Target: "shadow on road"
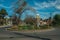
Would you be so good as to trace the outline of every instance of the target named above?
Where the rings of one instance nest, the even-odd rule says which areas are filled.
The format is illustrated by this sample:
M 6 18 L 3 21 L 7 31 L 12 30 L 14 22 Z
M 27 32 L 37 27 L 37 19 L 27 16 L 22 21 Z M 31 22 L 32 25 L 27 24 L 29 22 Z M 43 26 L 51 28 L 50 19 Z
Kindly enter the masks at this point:
M 40 39 L 45 40 L 50 40 L 52 39 L 46 38 L 42 38 L 38 36 L 27 35 L 25 34 L 20 33 L 16 33 L 14 34 L 21 35 L 28 37 Z

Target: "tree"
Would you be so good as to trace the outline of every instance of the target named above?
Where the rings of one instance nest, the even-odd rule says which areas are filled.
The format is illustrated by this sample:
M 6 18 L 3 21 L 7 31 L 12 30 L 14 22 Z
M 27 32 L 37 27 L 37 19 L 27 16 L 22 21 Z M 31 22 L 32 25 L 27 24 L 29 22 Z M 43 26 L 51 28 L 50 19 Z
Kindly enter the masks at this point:
M 33 25 L 35 25 L 33 24 L 37 21 L 36 20 L 33 16 L 30 16 L 26 17 L 24 21 L 28 24 Z
M 4 23 L 5 20 L 4 19 L 5 16 L 8 15 L 5 9 L 3 9 L 5 8 L 1 9 L 0 14 L 0 25 Z
M 21 5 L 20 7 L 17 3 L 18 9 L 17 7 L 16 13 L 20 14 L 19 15 L 19 20 L 22 14 L 25 10 L 23 9 L 25 9 L 27 5 L 26 1 L 25 0 Z
M 3 8 L 2 10 L 1 8 L 0 15 L 3 19 L 7 14 L 8 16 L 6 9 Z
M 53 17 L 54 21 L 53 23 L 56 24 L 60 24 L 60 14 L 57 14 Z

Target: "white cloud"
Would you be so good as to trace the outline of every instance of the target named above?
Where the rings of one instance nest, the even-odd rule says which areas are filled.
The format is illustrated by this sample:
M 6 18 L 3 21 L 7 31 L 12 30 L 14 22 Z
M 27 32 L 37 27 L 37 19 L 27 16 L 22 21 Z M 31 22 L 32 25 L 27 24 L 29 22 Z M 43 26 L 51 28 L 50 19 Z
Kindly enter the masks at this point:
M 40 7 L 31 7 L 34 8 L 36 10 L 40 10 Z
M 49 15 L 50 12 L 43 12 L 37 11 L 37 13 L 39 13 L 41 15 Z
M 60 12 L 54 12 L 53 15 L 58 14 L 60 14 Z
M 1 4 L 0 3 L 0 7 L 8 8 L 12 8 L 12 6 L 5 6 Z
M 50 3 L 44 2 L 41 4 L 44 8 L 46 8 L 50 7 Z
M 52 1 L 51 3 L 55 8 L 60 10 L 60 0 L 57 0 L 53 3 Z
M 41 3 L 36 3 L 35 1 L 35 5 L 38 7 L 43 8 L 40 4 Z
M 60 0 L 56 0 L 55 8 L 60 10 Z
M 56 5 L 56 7 L 54 8 L 60 9 L 60 5 Z
M 47 8 L 54 7 L 57 9 L 60 9 L 60 1 L 58 0 L 55 1 L 51 2 L 53 1 L 46 2 L 38 3 L 34 1 L 34 3 L 36 7 L 33 7 L 38 10 L 41 9 Z M 59 4 L 59 5 L 58 6 L 58 4 Z
M 37 6 L 41 8 L 46 8 L 50 7 L 50 3 L 44 2 L 40 3 L 34 2 L 36 6 Z

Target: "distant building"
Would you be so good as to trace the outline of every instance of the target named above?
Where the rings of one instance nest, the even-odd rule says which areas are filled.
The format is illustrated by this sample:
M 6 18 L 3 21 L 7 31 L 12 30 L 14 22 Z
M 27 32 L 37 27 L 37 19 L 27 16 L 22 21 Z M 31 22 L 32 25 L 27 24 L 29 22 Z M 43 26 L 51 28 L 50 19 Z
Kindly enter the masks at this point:
M 40 24 L 41 26 L 46 25 L 47 25 L 47 22 L 42 20 L 41 19 Z

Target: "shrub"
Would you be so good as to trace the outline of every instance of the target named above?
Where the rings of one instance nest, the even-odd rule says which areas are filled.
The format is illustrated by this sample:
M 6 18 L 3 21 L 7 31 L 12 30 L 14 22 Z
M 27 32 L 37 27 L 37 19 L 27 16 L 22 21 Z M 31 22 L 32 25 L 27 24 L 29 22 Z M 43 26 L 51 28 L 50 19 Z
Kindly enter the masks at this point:
M 46 25 L 42 25 L 44 26 L 40 26 L 40 29 L 47 29 L 49 27 Z
M 18 29 L 21 30 L 32 30 L 33 28 L 34 27 L 29 25 L 26 25 L 22 26 L 18 26 Z

